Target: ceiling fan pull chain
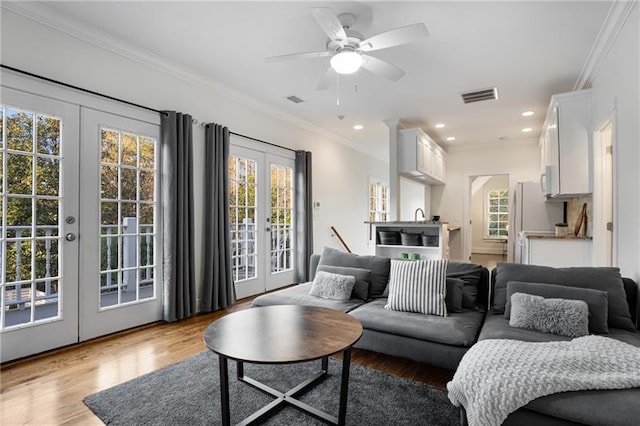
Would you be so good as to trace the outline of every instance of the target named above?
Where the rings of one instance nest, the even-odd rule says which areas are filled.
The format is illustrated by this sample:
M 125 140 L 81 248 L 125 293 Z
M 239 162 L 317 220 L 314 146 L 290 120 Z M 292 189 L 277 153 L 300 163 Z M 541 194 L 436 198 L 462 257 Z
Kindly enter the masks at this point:
M 336 73 L 336 105 L 339 106 L 340 106 L 340 99 L 339 92 L 340 94 L 339 81 L 339 75 L 340 74 Z

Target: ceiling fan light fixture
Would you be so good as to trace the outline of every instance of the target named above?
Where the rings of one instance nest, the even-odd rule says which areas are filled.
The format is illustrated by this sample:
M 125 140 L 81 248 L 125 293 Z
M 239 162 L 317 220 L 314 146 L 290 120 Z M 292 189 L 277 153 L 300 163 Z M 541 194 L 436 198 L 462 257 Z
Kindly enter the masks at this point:
M 360 54 L 353 50 L 348 49 L 344 49 L 333 56 L 330 61 L 331 67 L 339 74 L 352 74 L 356 72 L 361 66 L 363 62 L 363 58 Z

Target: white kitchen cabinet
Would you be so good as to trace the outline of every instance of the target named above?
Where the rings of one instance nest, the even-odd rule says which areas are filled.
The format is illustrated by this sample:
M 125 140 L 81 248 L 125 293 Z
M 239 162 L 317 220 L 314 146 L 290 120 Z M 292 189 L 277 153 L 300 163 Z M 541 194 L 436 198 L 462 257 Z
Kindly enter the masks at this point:
M 445 162 L 446 154 L 443 149 L 432 140 L 425 132 L 418 128 L 412 128 L 398 131 L 399 167 L 400 174 L 405 177 L 427 184 L 444 184 L 446 180 L 446 171 Z
M 592 239 L 563 238 L 538 238 L 534 237 L 524 239 L 524 248 L 522 262 L 524 264 L 540 265 L 554 267 L 570 267 L 593 266 L 592 255 Z
M 581 90 L 552 96 L 540 138 L 542 168 L 541 185 L 545 194 L 553 198 L 572 197 L 592 193 L 592 184 L 590 171 L 591 123 L 591 90 Z

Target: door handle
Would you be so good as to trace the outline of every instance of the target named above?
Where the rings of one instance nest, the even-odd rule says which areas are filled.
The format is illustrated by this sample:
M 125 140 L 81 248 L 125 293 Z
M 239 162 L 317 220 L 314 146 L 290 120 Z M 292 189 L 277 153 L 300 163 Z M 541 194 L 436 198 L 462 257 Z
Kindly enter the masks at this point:
M 264 230 L 267 232 L 271 232 L 272 228 L 271 230 L 271 227 L 268 227 Z
M 71 242 L 75 240 L 76 240 L 76 235 L 73 233 L 67 233 L 65 236 L 65 240 Z

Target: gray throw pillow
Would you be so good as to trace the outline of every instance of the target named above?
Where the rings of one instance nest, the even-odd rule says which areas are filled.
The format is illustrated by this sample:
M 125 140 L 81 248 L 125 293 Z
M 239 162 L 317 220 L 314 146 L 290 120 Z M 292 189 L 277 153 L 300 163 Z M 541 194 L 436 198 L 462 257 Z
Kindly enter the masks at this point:
M 444 259 L 430 260 L 394 260 L 391 263 L 389 286 L 389 295 L 384 309 L 397 311 L 421 313 L 431 315 L 447 316 L 445 299 L 446 289 L 446 269 L 448 261 Z
M 462 307 L 464 282 L 462 279 L 446 277 L 446 293 L 445 300 L 448 313 L 449 312 L 458 313 L 462 312 Z
M 356 281 L 354 277 L 330 273 L 328 272 L 321 271 L 317 272 L 311 287 L 309 295 L 329 299 L 345 301 L 350 299 L 352 291 Z
M 316 271 L 322 271 L 354 277 L 356 281 L 352 293 L 352 298 L 357 298 L 366 301 L 368 300 L 370 281 L 370 272 L 368 269 L 323 265 L 319 265 Z
M 318 265 L 325 265 L 360 268 L 370 270 L 370 279 L 371 285 L 369 291 L 369 297 L 378 297 L 382 295 L 389 281 L 389 277 L 390 259 L 385 257 L 375 256 L 371 255 L 363 256 L 351 253 L 347 253 L 330 247 L 325 247 Z
M 469 309 L 478 309 L 478 300 L 477 302 L 478 292 L 478 287 L 480 284 L 482 278 L 483 270 L 482 266 L 468 263 L 458 262 L 449 262 L 447 273 L 447 277 L 460 279 L 464 281 L 462 304 L 462 308 Z M 486 302 L 481 303 L 485 304 Z
M 577 300 L 582 300 L 587 303 L 589 312 L 589 330 L 594 333 L 604 334 L 609 333 L 607 322 L 608 306 L 608 299 L 607 292 L 598 290 L 549 284 L 511 281 L 507 284 L 507 301 L 504 315 L 506 319 L 510 319 L 511 303 L 511 296 L 515 293 L 523 293 L 535 295 L 547 298 L 555 298 Z
M 514 327 L 561 335 L 571 337 L 580 337 L 588 334 L 588 308 L 587 303 L 581 300 L 556 299 L 552 298 L 547 299 L 539 296 L 522 293 L 514 293 L 511 297 L 511 314 L 509 325 Z
M 503 314 L 506 305 L 507 287 L 508 282 L 513 281 L 554 284 L 573 287 L 588 288 L 608 292 L 608 327 L 617 328 L 636 331 L 631 317 L 622 279 L 618 268 L 604 267 L 584 267 L 556 268 L 534 265 L 527 265 L 511 263 L 499 263 L 496 268 L 493 307 L 493 312 L 497 314 Z

